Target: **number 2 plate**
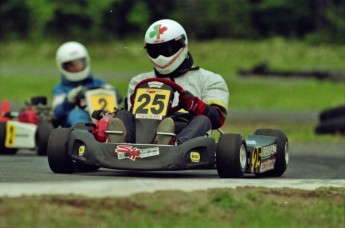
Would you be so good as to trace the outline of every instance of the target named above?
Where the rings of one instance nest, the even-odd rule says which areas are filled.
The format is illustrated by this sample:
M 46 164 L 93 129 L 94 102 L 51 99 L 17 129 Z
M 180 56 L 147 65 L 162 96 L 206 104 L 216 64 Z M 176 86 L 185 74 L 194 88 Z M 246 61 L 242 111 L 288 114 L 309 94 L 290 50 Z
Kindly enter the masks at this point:
M 100 89 L 96 89 L 94 90 L 90 90 L 85 93 L 86 101 L 91 115 L 94 110 L 105 110 L 110 112 L 114 111 L 114 108 L 117 107 L 117 98 L 115 92 L 112 90 Z

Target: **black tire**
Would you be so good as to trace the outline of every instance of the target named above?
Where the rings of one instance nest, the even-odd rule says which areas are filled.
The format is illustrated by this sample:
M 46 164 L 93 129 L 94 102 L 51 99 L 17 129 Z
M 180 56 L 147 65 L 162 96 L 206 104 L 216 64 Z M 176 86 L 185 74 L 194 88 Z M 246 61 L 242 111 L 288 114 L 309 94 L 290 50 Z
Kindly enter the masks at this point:
M 5 147 L 6 133 L 6 122 L 0 122 L 0 155 L 15 155 L 17 153 L 18 149 L 16 148 L 9 148 Z
M 56 173 L 73 173 L 75 170 L 75 166 L 73 161 L 69 155 L 68 156 L 67 146 L 69 138 L 70 132 L 73 130 L 70 128 L 55 128 L 51 133 L 49 139 L 47 148 L 48 162 L 51 170 Z
M 268 171 L 264 173 L 260 173 L 256 174 L 255 175 L 259 177 L 279 177 L 283 175 L 287 168 L 289 159 L 288 148 L 288 139 L 285 133 L 279 130 L 273 129 L 259 129 L 254 132 L 254 135 L 259 135 L 272 136 L 277 138 L 277 147 L 276 162 L 273 170 Z
M 244 139 L 240 134 L 223 134 L 219 139 L 217 144 L 216 153 L 216 167 L 220 178 L 241 178 L 244 174 L 246 169 L 247 163 L 247 151 Z
M 37 126 L 37 128 L 35 137 L 36 147 L 36 151 L 37 155 L 42 156 L 46 156 L 47 154 L 47 150 L 48 142 L 50 135 L 51 131 L 54 129 L 51 123 L 45 122 L 42 123 Z

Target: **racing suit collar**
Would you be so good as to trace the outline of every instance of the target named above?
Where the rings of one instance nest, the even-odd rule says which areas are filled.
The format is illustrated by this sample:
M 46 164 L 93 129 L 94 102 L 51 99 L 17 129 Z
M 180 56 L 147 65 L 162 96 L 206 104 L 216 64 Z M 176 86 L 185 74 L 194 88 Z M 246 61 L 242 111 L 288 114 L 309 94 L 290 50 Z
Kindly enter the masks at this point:
M 71 86 L 73 87 L 85 84 L 92 82 L 93 78 L 93 75 L 91 74 L 89 74 L 88 77 L 81 81 L 74 82 L 70 81 L 67 80 L 64 76 L 65 75 L 61 75 L 62 80 L 62 84 L 67 86 Z

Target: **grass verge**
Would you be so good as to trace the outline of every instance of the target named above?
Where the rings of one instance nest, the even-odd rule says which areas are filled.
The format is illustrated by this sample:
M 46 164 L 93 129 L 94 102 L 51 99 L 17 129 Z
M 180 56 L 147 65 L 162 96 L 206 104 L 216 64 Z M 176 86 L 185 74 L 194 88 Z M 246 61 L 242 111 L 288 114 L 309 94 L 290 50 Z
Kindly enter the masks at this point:
M 195 191 L 191 193 L 180 191 L 159 191 L 155 193 L 144 193 L 122 198 L 87 198 L 76 196 L 50 196 L 34 197 L 0 198 L 0 227 L 127 227 L 249 227 L 344 227 L 345 192 L 343 188 L 322 188 L 312 191 L 308 190 L 253 188 L 242 187 L 235 189 L 215 189 L 204 191 Z

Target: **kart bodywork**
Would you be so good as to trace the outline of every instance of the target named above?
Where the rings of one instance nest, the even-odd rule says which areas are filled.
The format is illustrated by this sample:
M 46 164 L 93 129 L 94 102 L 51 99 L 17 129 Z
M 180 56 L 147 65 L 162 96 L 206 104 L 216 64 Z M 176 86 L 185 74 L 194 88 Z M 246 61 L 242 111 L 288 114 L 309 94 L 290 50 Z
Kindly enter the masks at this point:
M 50 107 L 46 106 L 47 101 L 45 97 L 31 97 L 31 101 L 26 103 L 25 107 L 18 112 L 11 111 L 9 101 L 3 101 L 0 116 L 0 154 L 16 154 L 19 149 L 25 149 L 36 150 L 37 155 L 47 155 L 47 145 L 50 134 L 53 129 L 50 116 Z
M 155 134 L 164 134 L 157 131 L 157 127 L 162 119 L 168 116 L 170 112 L 178 110 L 178 106 L 172 107 L 173 99 L 176 93 L 181 94 L 185 92 L 182 87 L 169 80 L 155 78 L 142 81 L 137 86 L 134 94 L 131 98 L 133 106 L 132 112 L 135 117 L 136 125 L 136 143 L 108 143 L 98 141 L 92 133 L 95 124 L 76 125 L 71 128 L 58 128 L 52 131 L 48 145 L 48 160 L 51 170 L 56 173 L 68 173 L 88 171 L 95 171 L 101 167 L 106 168 L 123 170 L 156 171 L 203 169 L 216 168 L 219 176 L 223 178 L 240 178 L 246 173 L 258 176 L 266 176 L 277 177 L 283 175 L 287 167 L 288 161 L 288 139 L 282 131 L 273 129 L 259 129 L 245 139 L 239 134 L 226 134 L 219 130 L 220 134 L 218 141 L 211 137 L 197 137 L 179 145 L 162 145 L 154 143 Z

